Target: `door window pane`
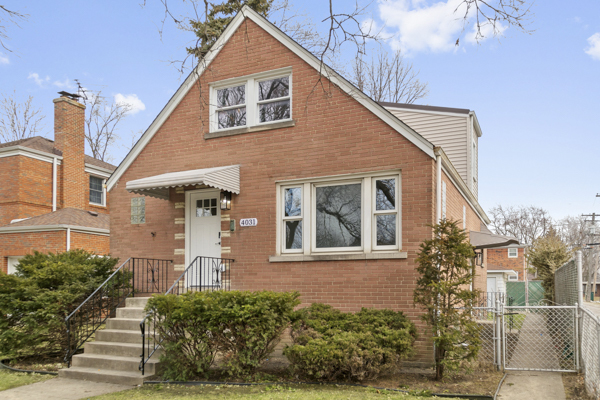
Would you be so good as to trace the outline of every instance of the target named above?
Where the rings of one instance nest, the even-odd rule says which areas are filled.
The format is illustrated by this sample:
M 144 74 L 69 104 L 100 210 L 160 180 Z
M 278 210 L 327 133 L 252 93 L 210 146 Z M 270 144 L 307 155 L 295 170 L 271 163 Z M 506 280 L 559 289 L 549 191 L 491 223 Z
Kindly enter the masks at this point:
M 294 221 L 285 221 L 286 235 L 286 241 L 285 248 L 289 250 L 290 249 L 302 249 L 302 220 L 298 220 Z
M 393 179 L 386 179 L 376 180 L 376 194 L 375 198 L 377 211 L 386 210 L 395 210 L 396 204 L 396 180 L 392 178 Z
M 285 217 L 296 216 L 301 216 L 301 197 L 302 195 L 300 186 L 297 188 L 285 189 L 285 201 L 284 205 L 285 209 Z
M 377 245 L 380 246 L 392 245 L 396 245 L 396 217 L 395 213 L 390 215 L 376 215 L 377 235 Z
M 217 215 L 217 198 L 211 199 L 202 199 L 196 201 L 196 217 L 208 217 Z
M 361 233 L 362 228 L 361 223 L 361 183 L 355 184 L 316 187 L 316 248 L 357 247 L 362 246 Z

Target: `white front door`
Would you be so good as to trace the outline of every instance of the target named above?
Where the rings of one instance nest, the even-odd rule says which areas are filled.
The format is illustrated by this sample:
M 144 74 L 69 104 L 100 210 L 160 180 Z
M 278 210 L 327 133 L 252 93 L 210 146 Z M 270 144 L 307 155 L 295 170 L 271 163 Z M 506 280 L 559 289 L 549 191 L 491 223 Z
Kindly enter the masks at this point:
M 220 282 L 221 232 L 220 191 L 208 190 L 187 192 L 186 210 L 187 244 L 186 248 L 188 265 L 196 260 L 196 264 L 190 269 L 186 277 L 186 286 L 198 288 L 218 286 Z
M 496 282 L 497 278 L 495 277 L 487 277 L 487 307 L 494 307 L 496 306 L 497 294 L 496 295 L 497 289 L 497 284 Z

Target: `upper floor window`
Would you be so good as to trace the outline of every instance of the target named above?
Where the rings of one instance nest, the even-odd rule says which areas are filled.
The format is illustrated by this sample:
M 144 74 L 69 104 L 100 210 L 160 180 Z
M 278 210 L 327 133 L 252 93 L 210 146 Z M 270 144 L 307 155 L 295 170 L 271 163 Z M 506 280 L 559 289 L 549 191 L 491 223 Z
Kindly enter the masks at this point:
M 214 83 L 211 87 L 211 131 L 221 130 L 242 127 L 248 127 L 291 119 L 291 68 L 282 69 Z
M 399 187 L 400 177 L 397 173 L 343 177 L 320 178 L 309 181 L 279 185 L 279 231 L 281 235 L 279 240 L 281 253 L 302 253 L 307 254 L 345 252 L 363 252 L 368 253 L 378 250 L 398 250 L 400 241 L 400 220 Z
M 517 258 L 518 256 L 518 248 L 509 248 L 508 251 L 508 257 L 511 258 Z
M 104 180 L 101 178 L 93 176 L 90 176 L 89 185 L 89 202 L 93 204 L 105 206 Z

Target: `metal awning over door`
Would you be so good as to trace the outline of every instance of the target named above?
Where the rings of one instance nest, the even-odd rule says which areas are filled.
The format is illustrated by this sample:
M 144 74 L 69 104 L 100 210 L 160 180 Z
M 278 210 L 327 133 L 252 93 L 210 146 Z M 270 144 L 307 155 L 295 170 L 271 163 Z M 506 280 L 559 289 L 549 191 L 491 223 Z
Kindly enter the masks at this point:
M 204 185 L 216 188 L 237 194 L 240 193 L 240 165 L 229 166 L 200 169 L 168 173 L 134 180 L 126 183 L 126 188 L 127 192 L 164 199 L 169 199 L 169 188 L 193 185 Z

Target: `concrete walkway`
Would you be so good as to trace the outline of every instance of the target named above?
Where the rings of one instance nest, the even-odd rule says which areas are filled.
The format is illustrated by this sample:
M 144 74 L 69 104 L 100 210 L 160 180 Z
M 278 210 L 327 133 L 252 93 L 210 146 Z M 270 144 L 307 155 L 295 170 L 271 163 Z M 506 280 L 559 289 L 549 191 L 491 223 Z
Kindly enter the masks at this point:
M 133 388 L 133 386 L 120 385 L 107 383 L 101 383 L 89 381 L 60 378 L 56 378 L 45 381 L 19 387 L 0 392 L 0 398 L 3 400 L 75 400 L 84 399 L 105 394 L 127 390 Z
M 565 392 L 561 373 L 557 372 L 514 371 L 510 371 L 504 381 L 497 398 L 499 400 L 566 400 Z

